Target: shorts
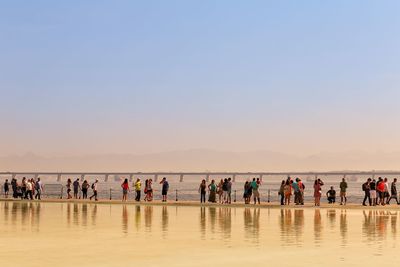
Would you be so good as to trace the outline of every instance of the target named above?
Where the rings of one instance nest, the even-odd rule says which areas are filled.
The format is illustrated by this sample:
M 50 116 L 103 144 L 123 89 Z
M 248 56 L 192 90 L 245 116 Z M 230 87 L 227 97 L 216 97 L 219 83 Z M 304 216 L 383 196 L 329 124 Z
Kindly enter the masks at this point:
M 123 189 L 123 194 L 127 194 L 128 192 L 128 190 L 127 189 Z
M 375 199 L 377 197 L 377 193 L 376 190 L 371 190 L 370 193 L 370 197 Z
M 162 195 L 165 196 L 167 195 L 167 191 L 169 190 L 162 190 Z
M 340 197 L 346 197 L 346 192 L 340 192 Z
M 253 190 L 253 194 L 254 198 L 259 198 L 260 196 L 260 194 L 258 190 Z

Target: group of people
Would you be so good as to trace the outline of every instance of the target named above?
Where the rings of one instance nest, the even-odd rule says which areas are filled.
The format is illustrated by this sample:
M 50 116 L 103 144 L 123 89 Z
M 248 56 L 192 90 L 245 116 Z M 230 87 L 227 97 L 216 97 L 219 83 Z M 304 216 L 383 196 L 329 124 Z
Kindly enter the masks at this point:
M 31 178 L 32 179 L 28 179 L 25 177 L 23 177 L 21 182 L 18 182 L 16 178 L 12 178 L 10 183 L 8 179 L 5 180 L 4 186 L 3 184 L 4 194 L 6 198 L 8 198 L 10 193 L 10 187 L 12 191 L 12 197 L 16 199 L 18 198 L 25 199 L 41 199 L 41 196 L 43 192 L 43 184 L 40 179 L 40 178 L 35 179 Z
M 376 180 L 369 177 L 362 185 L 362 190 L 364 194 L 363 206 L 367 206 L 367 201 L 370 206 L 390 204 L 391 200 L 395 200 L 397 204 L 400 204 L 398 197 L 396 177 L 390 184 L 387 178 L 380 177 Z M 5 198 L 8 198 L 12 190 L 12 198 L 31 199 L 36 199 L 40 200 L 44 190 L 44 186 L 40 178 L 29 178 L 23 177 L 20 183 L 16 178 L 12 178 L 11 183 L 7 178 L 3 186 Z M 197 191 L 200 193 L 200 203 L 206 203 L 206 195 L 208 191 L 208 202 L 212 203 L 229 204 L 232 202 L 232 178 L 226 178 L 219 181 L 218 185 L 214 179 L 208 184 L 204 178 L 201 182 Z M 286 180 L 282 180 L 278 193 L 281 205 L 290 205 L 292 197 L 295 205 L 304 205 L 304 200 L 305 186 L 301 179 L 288 177 Z M 97 178 L 91 185 L 86 179 L 82 183 L 78 177 L 74 181 L 68 179 L 66 185 L 67 199 L 87 199 L 89 188 L 94 192 L 88 199 L 98 201 L 98 187 L 99 181 Z M 260 189 L 262 182 L 260 178 L 254 178 L 244 183 L 243 199 L 245 204 L 250 204 L 253 198 L 254 204 L 260 204 Z M 320 179 L 315 179 L 313 186 L 314 206 L 320 206 L 324 182 Z M 146 179 L 143 188 L 144 196 L 143 201 L 153 201 L 153 179 Z M 348 185 L 344 177 L 339 185 L 340 191 L 340 205 L 346 205 L 347 201 L 346 193 Z M 165 176 L 160 182 L 161 188 L 162 202 L 166 202 L 169 189 L 169 184 Z M 135 195 L 135 200 L 140 202 L 141 198 L 142 184 L 140 178 L 137 178 L 133 184 Z M 130 188 L 128 179 L 124 179 L 121 185 L 122 191 L 122 201 L 127 201 Z M 326 193 L 327 202 L 331 204 L 336 203 L 336 191 L 332 185 Z
M 217 185 L 215 181 L 216 180 L 212 180 L 210 184 L 206 185 L 206 181 L 204 178 L 201 182 L 198 190 L 200 194 L 200 202 L 205 204 L 206 200 L 206 192 L 208 187 L 209 195 L 208 202 L 215 203 L 217 203 L 217 195 L 218 197 L 218 203 L 225 204 L 230 204 L 232 201 L 232 182 L 231 178 L 224 178 L 226 179 L 221 179 L 219 183 Z
M 369 206 L 383 205 L 389 205 L 391 200 L 394 199 L 398 205 L 400 204 L 398 199 L 397 184 L 397 178 L 394 178 L 390 185 L 388 179 L 386 178 L 379 177 L 378 180 L 368 178 L 366 182 L 362 184 L 362 189 L 364 192 L 364 196 L 363 205 L 366 206 L 366 202 L 368 199 Z

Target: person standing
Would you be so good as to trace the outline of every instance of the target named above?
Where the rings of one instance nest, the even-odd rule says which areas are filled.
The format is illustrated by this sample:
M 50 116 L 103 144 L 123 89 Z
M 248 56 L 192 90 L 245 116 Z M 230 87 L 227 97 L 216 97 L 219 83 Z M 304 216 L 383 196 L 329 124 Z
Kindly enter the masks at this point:
M 224 180 L 222 179 L 221 179 L 217 187 L 217 192 L 219 200 L 219 203 L 222 203 L 223 189 Z
M 294 194 L 294 201 L 295 205 L 299 205 L 300 203 L 300 190 L 298 182 L 299 182 L 299 178 L 295 178 L 294 183 L 293 181 L 292 186 Z
M 260 198 L 259 189 L 259 185 L 256 180 L 256 178 L 253 178 L 253 181 L 251 183 L 252 192 L 254 201 L 254 205 L 258 203 L 259 205 L 260 203 Z
M 285 181 L 286 180 L 282 180 L 279 191 L 278 190 L 278 194 L 280 197 L 280 205 L 284 205 L 284 201 L 285 197 L 284 193 Z
M 28 180 L 24 183 L 26 183 L 26 188 L 25 199 L 28 199 L 33 200 L 33 185 L 31 181 L 29 180 Z
M 25 198 L 27 198 L 27 193 L 26 195 L 27 189 L 27 182 L 26 177 L 23 177 L 21 183 L 21 192 L 23 196 L 23 198 L 27 199 Z
M 70 178 L 67 180 L 66 189 L 67 187 L 67 199 L 71 199 L 72 198 L 71 191 L 72 182 Z
M 340 188 L 340 195 L 341 201 L 340 205 L 346 205 L 347 201 L 347 198 L 346 193 L 348 186 L 346 181 L 345 178 L 342 178 L 342 180 L 339 186 Z
M 17 184 L 17 180 L 14 178 L 12 178 L 11 183 L 11 185 L 13 193 L 13 198 L 18 198 L 17 189 L 18 185 Z
M 215 180 L 212 180 L 210 184 L 208 185 L 209 193 L 209 197 L 208 201 L 212 203 L 216 203 L 217 186 L 215 183 Z
M 363 206 L 366 206 L 366 200 L 368 199 L 370 207 L 372 203 L 370 194 L 370 189 L 371 191 L 370 186 L 371 180 L 369 177 L 366 182 L 362 185 L 362 190 L 363 190 L 365 195 L 364 198 L 363 202 Z
M 385 185 L 384 181 L 380 176 L 378 179 L 377 185 L 376 183 L 377 194 L 379 198 L 377 200 L 377 205 L 385 205 Z
M 166 178 L 167 177 L 163 177 L 163 178 L 160 183 L 161 185 L 162 183 L 162 202 L 167 202 L 167 196 L 169 188 L 169 184 Z
M 43 191 L 43 185 L 41 181 L 40 177 L 38 177 L 36 182 L 35 185 L 36 190 L 35 199 L 41 200 L 41 196 Z
M 10 183 L 9 185 L 8 179 L 6 179 L 4 184 L 3 186 L 5 198 L 8 198 L 9 193 L 9 189 Z
M 394 178 L 393 182 L 391 184 L 391 195 L 389 199 L 388 199 L 386 204 L 390 204 L 391 199 L 395 199 L 397 204 L 399 205 L 400 204 L 398 200 L 398 195 L 396 183 L 397 183 L 397 178 Z
M 305 186 L 301 179 L 299 177 L 298 180 L 299 178 L 298 185 L 300 193 L 299 196 L 299 201 L 300 205 L 304 205 L 304 196 Z
M 290 203 L 292 192 L 292 188 L 291 184 L 292 180 L 286 180 L 286 182 L 284 188 L 285 204 L 286 205 L 290 205 Z
M 125 179 L 123 183 L 121 185 L 123 192 L 122 202 L 123 201 L 127 201 L 127 197 L 129 189 L 129 186 L 128 179 Z
M 222 203 L 225 203 L 223 204 L 227 203 L 227 197 L 228 193 L 227 195 L 228 189 L 228 180 L 229 179 L 225 178 L 222 185 L 222 192 L 223 190 L 222 199 L 223 199 Z
M 135 201 L 140 201 L 141 197 L 141 181 L 138 177 L 134 185 L 136 195 L 135 197 Z
M 91 187 L 93 191 L 93 195 L 89 198 L 91 200 L 93 198 L 96 200 L 94 201 L 98 201 L 98 197 L 97 199 L 98 193 L 98 179 L 96 179 L 94 183 L 93 183 Z
M 229 177 L 227 181 L 227 203 L 230 204 L 231 204 L 231 200 L 232 186 L 231 178 Z
M 320 206 L 320 201 L 322 194 L 322 187 L 324 184 L 320 179 L 316 179 L 314 183 L 314 192 L 315 206 Z
M 200 199 L 201 199 L 200 203 L 205 203 L 206 195 L 206 188 L 207 188 L 206 184 L 206 180 L 204 178 L 199 186 L 199 189 L 198 190 L 200 194 Z
M 374 206 L 378 205 L 377 204 L 377 196 L 376 185 L 376 181 L 377 180 L 373 179 L 372 180 L 370 183 L 370 195 L 373 207 Z
M 86 181 L 88 180 L 84 180 L 82 184 L 81 190 L 82 192 L 82 199 L 87 199 L 88 195 L 88 190 L 90 186 L 88 182 Z
M 80 180 L 78 177 L 73 183 L 73 194 L 75 199 L 78 199 L 78 195 L 80 188 L 81 190 Z

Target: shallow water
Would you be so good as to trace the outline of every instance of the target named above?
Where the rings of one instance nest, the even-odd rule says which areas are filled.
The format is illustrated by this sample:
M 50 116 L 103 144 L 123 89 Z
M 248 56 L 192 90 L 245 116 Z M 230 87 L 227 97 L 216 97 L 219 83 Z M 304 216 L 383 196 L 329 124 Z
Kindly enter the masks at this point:
M 330 266 L 341 264 L 348 266 L 372 266 L 383 262 L 393 263 L 400 259 L 397 239 L 398 211 L 369 210 L 315 209 L 310 208 L 302 209 L 202 207 L 145 206 L 84 203 L 54 203 L 0 202 L 0 266 L 143 266 L 208 266 L 212 265 L 233 266 L 242 266 L 250 264 L 265 265 L 302 266 Z

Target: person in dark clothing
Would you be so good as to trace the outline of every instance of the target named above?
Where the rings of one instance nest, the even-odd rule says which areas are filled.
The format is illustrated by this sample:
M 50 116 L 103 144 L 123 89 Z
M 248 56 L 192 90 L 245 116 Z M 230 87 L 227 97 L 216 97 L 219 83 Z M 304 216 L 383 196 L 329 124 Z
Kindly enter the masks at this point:
M 329 204 L 331 204 L 335 203 L 336 199 L 336 192 L 333 187 L 332 185 L 330 189 L 331 190 L 328 190 L 326 194 Z
M 5 198 L 8 198 L 9 192 L 9 185 L 10 185 L 8 181 L 8 179 L 6 179 L 3 188 L 4 186 L 4 192 Z
M 398 196 L 396 184 L 397 180 L 397 178 L 394 178 L 393 182 L 391 184 L 391 195 L 389 199 L 387 200 L 387 204 L 390 204 L 390 200 L 393 199 L 395 199 L 397 204 L 399 205 L 400 204 L 398 200 Z
M 371 178 L 368 178 L 366 182 L 362 185 L 362 190 L 363 190 L 365 195 L 364 198 L 363 202 L 363 206 L 366 206 L 366 200 L 368 199 L 370 207 L 372 204 L 370 193 L 370 188 Z
M 18 185 L 17 184 L 17 180 L 14 178 L 12 178 L 11 183 L 11 185 L 13 193 L 13 198 L 18 198 L 17 189 Z

